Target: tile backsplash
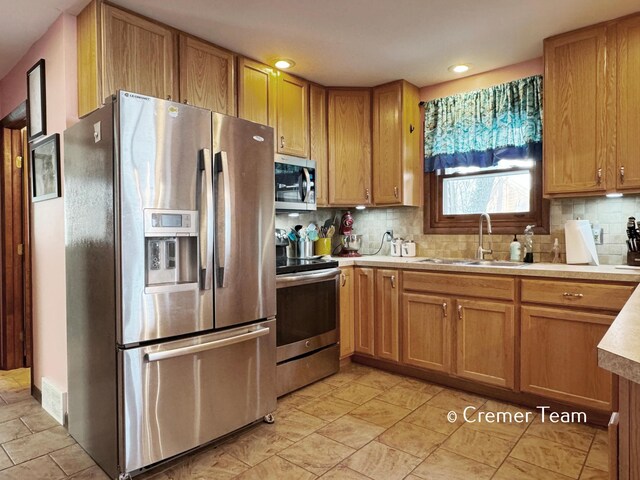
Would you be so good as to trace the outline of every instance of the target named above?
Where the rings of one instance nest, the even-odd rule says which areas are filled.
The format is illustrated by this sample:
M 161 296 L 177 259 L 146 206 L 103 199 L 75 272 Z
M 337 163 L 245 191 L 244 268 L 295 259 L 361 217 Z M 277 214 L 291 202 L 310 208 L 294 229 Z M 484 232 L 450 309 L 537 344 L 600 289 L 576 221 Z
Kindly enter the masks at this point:
M 640 196 L 627 196 L 620 198 L 602 198 L 559 199 L 551 201 L 550 223 L 551 233 L 547 235 L 534 235 L 534 262 L 550 262 L 554 256 L 551 252 L 554 239 L 558 238 L 561 247 L 562 261 L 565 261 L 564 222 L 578 217 L 589 220 L 594 225 L 599 224 L 603 231 L 603 245 L 596 246 L 601 264 L 625 264 L 627 248 L 626 243 L 626 223 L 629 216 L 640 217 Z M 383 234 L 388 228 L 393 229 L 394 235 L 417 242 L 417 256 L 433 257 L 474 258 L 477 247 L 477 234 L 448 235 L 423 233 L 423 208 L 398 207 L 396 208 L 372 208 L 361 211 L 352 210 L 355 222 L 355 232 L 363 235 L 363 247 L 361 251 L 365 253 L 374 253 L 380 246 Z M 336 218 L 336 226 L 344 210 L 320 209 L 318 211 L 293 218 L 280 214 L 276 216 L 276 227 L 287 228 L 297 223 L 308 225 L 311 221 L 322 224 L 327 218 Z M 509 257 L 509 247 L 514 235 L 493 235 L 493 258 L 503 260 Z M 388 255 L 390 247 L 388 242 L 384 242 L 380 255 Z M 523 241 L 523 231 L 518 232 L 518 240 Z M 485 238 L 485 249 L 488 242 Z

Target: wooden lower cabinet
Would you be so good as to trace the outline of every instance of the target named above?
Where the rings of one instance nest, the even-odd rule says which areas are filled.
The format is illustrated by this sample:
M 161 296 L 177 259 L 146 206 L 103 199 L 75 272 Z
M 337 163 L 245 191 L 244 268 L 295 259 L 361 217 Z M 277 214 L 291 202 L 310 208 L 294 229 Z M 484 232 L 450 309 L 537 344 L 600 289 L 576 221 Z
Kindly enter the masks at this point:
M 355 333 L 354 318 L 354 272 L 351 266 L 346 268 L 341 268 L 340 281 L 340 295 L 339 299 L 340 313 L 340 358 L 346 358 L 354 353 L 354 337 Z
M 455 330 L 456 348 L 456 363 L 455 374 L 460 377 L 492 385 L 513 389 L 515 385 L 515 318 L 513 305 L 504 303 L 473 300 L 456 300 L 456 326 Z
M 397 270 L 377 269 L 375 281 L 375 298 L 376 296 L 374 329 L 375 331 L 375 354 L 377 357 L 397 362 L 400 360 L 399 343 L 399 284 L 400 272 Z
M 451 306 L 451 299 L 444 297 L 410 293 L 402 293 L 402 322 L 403 326 L 402 359 L 403 364 L 435 371 L 449 373 L 451 369 L 451 325 L 449 321 Z
M 354 305 L 355 343 L 354 348 L 355 352 L 373 356 L 375 351 L 374 342 L 374 322 L 375 304 L 374 300 L 375 290 L 375 272 L 373 268 L 360 268 L 356 267 L 354 270 Z
M 597 346 L 614 319 L 614 315 L 576 311 L 569 309 L 560 309 L 529 306 L 522 306 L 521 311 L 521 390 L 527 392 L 572 404 L 604 411 L 611 411 L 613 374 L 597 366 Z

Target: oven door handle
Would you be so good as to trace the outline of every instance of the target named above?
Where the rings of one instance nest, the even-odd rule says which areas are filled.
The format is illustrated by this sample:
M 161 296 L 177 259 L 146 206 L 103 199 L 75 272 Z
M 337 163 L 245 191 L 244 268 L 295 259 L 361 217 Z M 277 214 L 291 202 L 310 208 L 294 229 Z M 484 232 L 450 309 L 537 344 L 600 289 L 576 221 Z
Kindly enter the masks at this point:
M 276 282 L 277 288 L 281 288 L 322 282 L 328 280 L 337 279 L 341 271 L 339 268 L 333 268 L 319 272 L 303 272 L 292 274 L 276 276 Z

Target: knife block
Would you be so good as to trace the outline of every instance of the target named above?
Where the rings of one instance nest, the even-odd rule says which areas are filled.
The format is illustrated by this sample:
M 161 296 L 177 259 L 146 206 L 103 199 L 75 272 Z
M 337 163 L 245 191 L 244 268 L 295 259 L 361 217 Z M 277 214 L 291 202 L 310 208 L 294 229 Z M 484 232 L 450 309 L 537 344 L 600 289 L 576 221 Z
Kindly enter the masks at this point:
M 627 265 L 632 266 L 639 266 L 640 268 L 640 252 L 628 252 L 627 255 Z

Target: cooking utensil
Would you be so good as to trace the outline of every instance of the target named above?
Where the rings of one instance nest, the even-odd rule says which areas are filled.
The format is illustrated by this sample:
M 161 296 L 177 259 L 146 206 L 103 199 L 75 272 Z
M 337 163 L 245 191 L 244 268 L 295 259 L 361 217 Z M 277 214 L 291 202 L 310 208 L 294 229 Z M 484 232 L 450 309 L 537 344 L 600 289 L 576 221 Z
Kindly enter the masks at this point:
M 335 227 L 334 225 L 330 225 L 326 234 L 327 239 L 328 238 L 332 238 L 335 233 Z

